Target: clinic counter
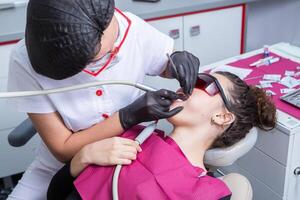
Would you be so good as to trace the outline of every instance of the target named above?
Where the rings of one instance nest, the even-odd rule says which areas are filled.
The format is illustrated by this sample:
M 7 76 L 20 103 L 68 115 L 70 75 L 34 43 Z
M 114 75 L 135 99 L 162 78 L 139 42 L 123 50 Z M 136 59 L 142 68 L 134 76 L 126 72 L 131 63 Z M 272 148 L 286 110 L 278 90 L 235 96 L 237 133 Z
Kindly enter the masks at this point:
M 277 109 L 277 119 L 276 128 L 283 132 L 285 134 L 290 136 L 292 135 L 299 134 L 300 132 L 300 119 L 297 118 L 290 115 L 290 114 Z M 300 63 L 300 48 L 292 45 L 291 44 L 282 42 L 283 43 L 279 43 L 272 45 L 269 47 L 270 51 L 276 54 L 289 59 L 295 62 Z M 213 69 L 219 66 L 224 66 L 230 63 L 256 55 L 264 51 L 262 50 L 264 49 L 259 49 L 239 55 L 207 65 L 203 66 L 200 68 L 200 72 L 205 72 L 205 71 Z
M 117 7 L 122 10 L 131 12 L 139 16 L 144 19 L 150 19 L 159 17 L 175 15 L 179 14 L 212 9 L 253 2 L 258 0 L 197 0 L 199 1 L 191 0 L 160 0 L 159 2 L 153 3 L 140 2 L 131 0 L 115 0 Z M 26 8 L 28 0 L 15 0 L 15 3 L 6 4 L 0 3 L 0 42 L 10 41 L 19 39 L 24 37 L 24 33 L 26 21 Z

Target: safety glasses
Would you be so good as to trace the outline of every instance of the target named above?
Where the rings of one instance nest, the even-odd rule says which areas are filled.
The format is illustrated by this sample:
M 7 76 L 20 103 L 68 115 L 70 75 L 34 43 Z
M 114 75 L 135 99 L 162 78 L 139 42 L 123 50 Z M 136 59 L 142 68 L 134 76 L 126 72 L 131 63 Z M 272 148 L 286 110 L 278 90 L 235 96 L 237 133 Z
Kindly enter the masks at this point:
M 213 96 L 219 93 L 224 103 L 224 104 L 228 111 L 231 111 L 230 106 L 230 104 L 226 97 L 224 92 L 218 80 L 213 76 L 209 74 L 203 73 L 199 73 L 197 79 L 197 81 L 195 87 L 196 88 L 200 89 L 206 92 L 209 96 Z

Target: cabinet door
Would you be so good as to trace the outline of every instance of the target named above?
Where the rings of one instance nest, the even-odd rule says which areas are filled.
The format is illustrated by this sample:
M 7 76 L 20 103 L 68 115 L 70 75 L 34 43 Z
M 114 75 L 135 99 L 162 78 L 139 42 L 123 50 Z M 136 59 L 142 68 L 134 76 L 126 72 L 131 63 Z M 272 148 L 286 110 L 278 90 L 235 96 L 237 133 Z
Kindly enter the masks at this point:
M 15 110 L 12 106 L 7 104 L 7 99 L 0 98 L 0 178 L 24 171 L 32 161 L 34 158 L 34 149 L 38 144 L 40 139 L 37 135 L 28 142 L 25 146 L 16 148 L 9 145 L 7 137 L 9 133 L 27 117 L 25 113 L 20 113 Z M 8 69 L 10 53 L 15 44 L 11 44 L 9 45 L 0 45 L 0 92 L 6 92 L 7 83 Z
M 17 125 L 25 119 L 26 115 L 25 113 L 21 113 L 17 112 L 16 111 L 12 106 L 7 104 L 7 99 L 2 99 L 0 98 L 0 126 L 0 130 L 10 128 L 16 127 Z M 4 92 L 6 91 L 7 83 L 8 69 L 10 53 L 15 44 L 10 44 L 8 45 L 0 45 L 0 92 Z
M 183 48 L 183 18 L 181 17 L 176 17 L 172 18 L 158 20 L 150 21 L 147 22 L 149 23 L 157 29 L 162 32 L 168 35 L 174 39 L 174 49 L 177 50 L 182 50 Z
M 184 49 L 189 51 L 196 55 L 200 60 L 202 66 L 208 64 L 227 58 L 240 54 L 241 47 L 242 25 L 242 17 L 243 9 L 242 5 L 237 7 L 229 8 L 219 10 L 184 16 L 183 20 L 184 26 Z
M 14 44 L 10 44 L 2 45 L 0 43 L 0 78 L 7 78 L 8 74 L 8 69 L 10 53 L 11 51 L 14 46 Z
M 283 200 L 282 196 L 281 196 L 276 193 L 268 186 L 263 182 L 255 177 L 254 174 L 251 173 L 242 168 L 236 163 L 233 164 L 233 165 L 222 167 L 221 166 L 220 171 L 226 174 L 233 173 L 238 173 L 245 176 L 250 182 L 253 190 L 253 200 Z M 263 167 L 265 166 L 260 166 Z
M 8 135 L 12 129 L 7 129 L 3 130 L 0 130 L 0 178 L 8 176 L 22 172 L 26 170 L 32 161 L 33 161 L 36 154 L 35 151 L 40 141 L 40 136 L 36 135 L 25 145 L 21 147 L 14 147 L 10 146 L 7 139 Z
M 26 7 L 28 0 L 0 0 L 0 29 L 1 41 L 4 41 L 18 38 L 24 36 L 24 32 L 26 23 Z
M 299 175 L 300 167 L 300 155 L 299 157 L 300 151 L 300 128 L 299 128 L 297 133 L 291 137 L 295 140 L 294 141 L 293 148 L 292 148 L 290 156 L 291 160 L 291 164 L 287 172 L 287 177 L 286 184 L 288 184 L 288 187 L 286 195 L 285 193 L 286 199 L 291 200 L 300 199 L 300 173 Z

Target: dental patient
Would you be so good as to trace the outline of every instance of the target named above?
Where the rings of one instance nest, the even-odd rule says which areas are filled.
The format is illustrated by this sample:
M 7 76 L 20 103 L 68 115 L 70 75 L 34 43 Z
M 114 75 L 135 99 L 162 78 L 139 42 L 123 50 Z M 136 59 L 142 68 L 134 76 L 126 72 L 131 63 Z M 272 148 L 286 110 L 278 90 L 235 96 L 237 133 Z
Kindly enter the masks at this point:
M 175 101 L 171 107 L 184 106 L 183 110 L 167 120 L 175 127 L 169 136 L 165 136 L 160 131 L 156 131 L 141 145 L 142 151 L 137 153 L 137 157 L 128 165 L 124 165 L 119 176 L 119 200 L 126 200 L 141 199 L 145 200 L 150 199 L 194 200 L 199 199 L 207 200 L 230 199 L 231 193 L 225 184 L 219 179 L 209 176 L 203 162 L 205 153 L 209 148 L 228 147 L 243 139 L 252 127 L 257 127 L 264 130 L 269 130 L 274 128 L 276 120 L 276 109 L 270 98 L 263 90 L 253 86 L 249 86 L 235 75 L 227 72 L 218 72 L 212 75 L 202 73 L 198 74 L 197 82 L 192 94 L 186 101 Z M 53 178 L 48 189 L 48 199 L 65 199 L 68 195 L 70 199 L 96 199 L 107 200 L 112 199 L 112 178 L 115 166 L 98 166 L 97 157 L 91 158 L 96 152 L 97 142 L 90 144 L 89 151 L 78 152 L 71 162 L 63 167 Z M 134 139 L 142 130 L 143 126 L 136 126 L 124 132 L 123 137 Z M 87 166 L 86 160 L 90 161 Z

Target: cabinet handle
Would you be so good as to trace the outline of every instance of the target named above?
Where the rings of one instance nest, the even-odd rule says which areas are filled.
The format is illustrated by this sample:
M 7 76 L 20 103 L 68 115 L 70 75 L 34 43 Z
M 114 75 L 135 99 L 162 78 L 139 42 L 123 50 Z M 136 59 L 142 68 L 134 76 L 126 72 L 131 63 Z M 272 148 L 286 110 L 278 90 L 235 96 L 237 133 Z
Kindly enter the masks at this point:
M 294 173 L 294 175 L 299 176 L 300 174 L 300 167 L 296 167 L 298 168 L 295 168 Z
M 15 7 L 15 4 L 13 3 L 0 3 L 0 10 L 2 10 L 11 9 Z
M 179 29 L 174 29 L 169 31 L 169 36 L 174 39 L 178 39 L 180 37 L 180 33 Z
M 198 25 L 194 26 L 193 25 L 190 29 L 190 35 L 191 37 L 198 36 L 200 33 L 200 26 Z

